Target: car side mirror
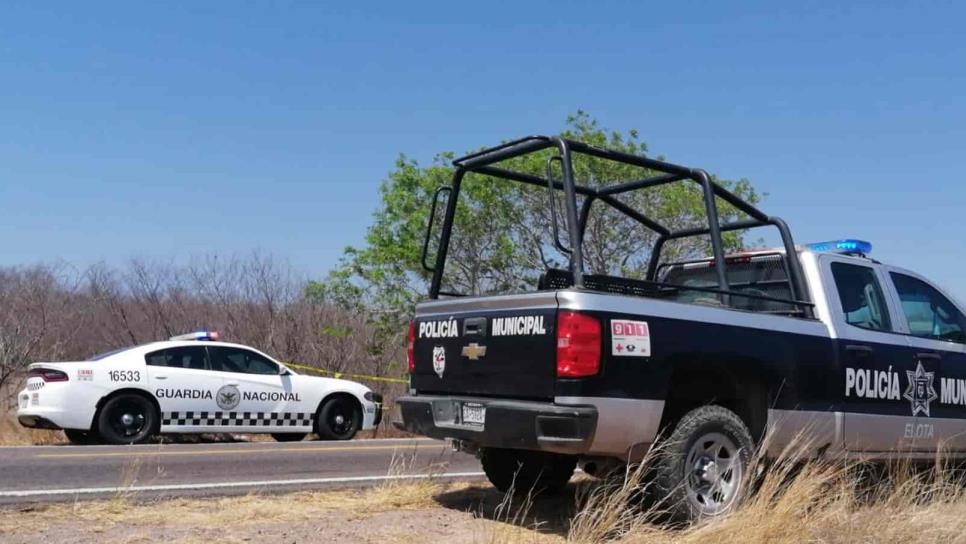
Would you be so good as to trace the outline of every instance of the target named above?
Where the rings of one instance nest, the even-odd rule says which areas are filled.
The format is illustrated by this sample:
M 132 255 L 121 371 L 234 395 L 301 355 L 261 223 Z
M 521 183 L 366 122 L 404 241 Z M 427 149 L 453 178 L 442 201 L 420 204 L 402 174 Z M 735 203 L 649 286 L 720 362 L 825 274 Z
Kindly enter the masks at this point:
M 280 366 L 279 375 L 283 376 L 287 376 L 292 374 L 290 370 L 284 367 Z

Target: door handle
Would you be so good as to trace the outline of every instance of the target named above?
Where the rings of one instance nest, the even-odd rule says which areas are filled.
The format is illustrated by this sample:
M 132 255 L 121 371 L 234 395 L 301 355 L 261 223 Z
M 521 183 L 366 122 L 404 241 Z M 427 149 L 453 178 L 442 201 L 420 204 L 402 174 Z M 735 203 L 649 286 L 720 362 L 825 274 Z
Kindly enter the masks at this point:
M 486 337 L 486 324 L 487 322 L 485 317 L 479 317 L 477 318 L 468 318 L 464 320 L 463 327 L 463 335 L 466 336 Z
M 873 354 L 873 348 L 863 345 L 848 345 L 844 348 L 847 352 L 852 353 L 863 356 L 867 356 Z
M 928 352 L 924 352 L 922 353 L 917 353 L 916 356 L 917 359 L 923 359 L 939 361 L 942 358 L 940 354 Z
M 167 376 L 163 375 L 156 375 L 155 374 L 154 379 L 163 380 L 167 379 Z
M 226 383 L 226 385 L 238 387 L 237 386 L 240 384 L 236 382 L 228 382 L 230 383 Z

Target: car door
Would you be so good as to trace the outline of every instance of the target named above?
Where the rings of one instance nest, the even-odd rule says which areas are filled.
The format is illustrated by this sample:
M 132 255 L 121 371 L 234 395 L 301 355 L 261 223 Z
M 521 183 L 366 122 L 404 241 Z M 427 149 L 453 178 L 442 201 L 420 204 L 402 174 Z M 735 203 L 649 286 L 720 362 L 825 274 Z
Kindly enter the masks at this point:
M 220 407 L 234 414 L 238 430 L 250 432 L 274 432 L 287 429 L 311 430 L 313 415 L 302 407 L 302 392 L 294 390 L 292 377 L 281 373 L 283 368 L 266 356 L 253 350 L 237 346 L 208 346 L 212 368 L 220 373 L 225 381 L 225 390 L 219 401 Z
M 162 431 L 202 431 L 218 426 L 218 422 L 214 420 L 214 412 L 218 410 L 215 401 L 218 392 L 223 385 L 222 377 L 210 370 L 207 359 L 207 353 L 204 345 L 193 345 L 167 348 L 145 353 L 146 369 L 150 386 L 160 406 Z
M 916 366 L 918 375 L 916 396 L 920 406 L 917 426 L 910 431 L 920 440 L 932 442 L 936 447 L 952 451 L 966 451 L 966 317 L 961 309 L 938 289 L 913 273 L 896 268 L 889 268 L 892 291 L 900 314 L 902 330 L 906 333 L 910 348 L 908 355 Z M 931 377 L 927 375 L 931 371 L 935 374 Z
M 887 279 L 877 264 L 846 257 L 828 256 L 823 269 L 831 281 L 825 283 L 836 287 L 828 292 L 830 311 L 833 319 L 840 371 L 835 378 L 837 389 L 842 392 L 840 405 L 842 413 L 844 446 L 850 451 L 876 452 L 928 448 L 926 443 L 904 439 L 908 428 L 915 428 L 917 412 L 910 409 L 909 377 L 918 371 L 910 355 L 906 336 L 896 329 L 898 317 L 885 288 Z

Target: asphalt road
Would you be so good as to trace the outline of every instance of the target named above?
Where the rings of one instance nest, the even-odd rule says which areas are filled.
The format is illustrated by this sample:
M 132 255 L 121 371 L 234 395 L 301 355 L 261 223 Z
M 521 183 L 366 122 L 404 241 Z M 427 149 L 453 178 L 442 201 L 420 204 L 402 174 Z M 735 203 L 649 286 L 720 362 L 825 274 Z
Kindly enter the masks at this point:
M 389 439 L 340 442 L 173 444 L 133 446 L 58 446 L 0 447 L 0 504 L 103 498 L 126 492 L 144 497 L 286 492 L 295 490 L 373 485 L 390 478 L 435 476 L 442 478 L 475 479 L 482 477 L 478 461 L 473 456 L 452 452 L 446 443 L 425 439 Z

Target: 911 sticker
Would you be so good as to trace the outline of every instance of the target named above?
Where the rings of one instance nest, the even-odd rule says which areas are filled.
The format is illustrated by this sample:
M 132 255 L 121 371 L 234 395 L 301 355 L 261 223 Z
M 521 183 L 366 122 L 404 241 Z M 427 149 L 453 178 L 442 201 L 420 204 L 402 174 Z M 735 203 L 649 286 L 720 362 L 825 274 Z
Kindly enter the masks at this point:
M 611 337 L 612 349 L 611 356 L 626 356 L 647 357 L 651 356 L 651 347 L 648 323 L 643 321 L 617 320 L 611 320 Z
M 93 369 L 87 368 L 78 369 L 77 375 L 78 381 L 93 381 Z

